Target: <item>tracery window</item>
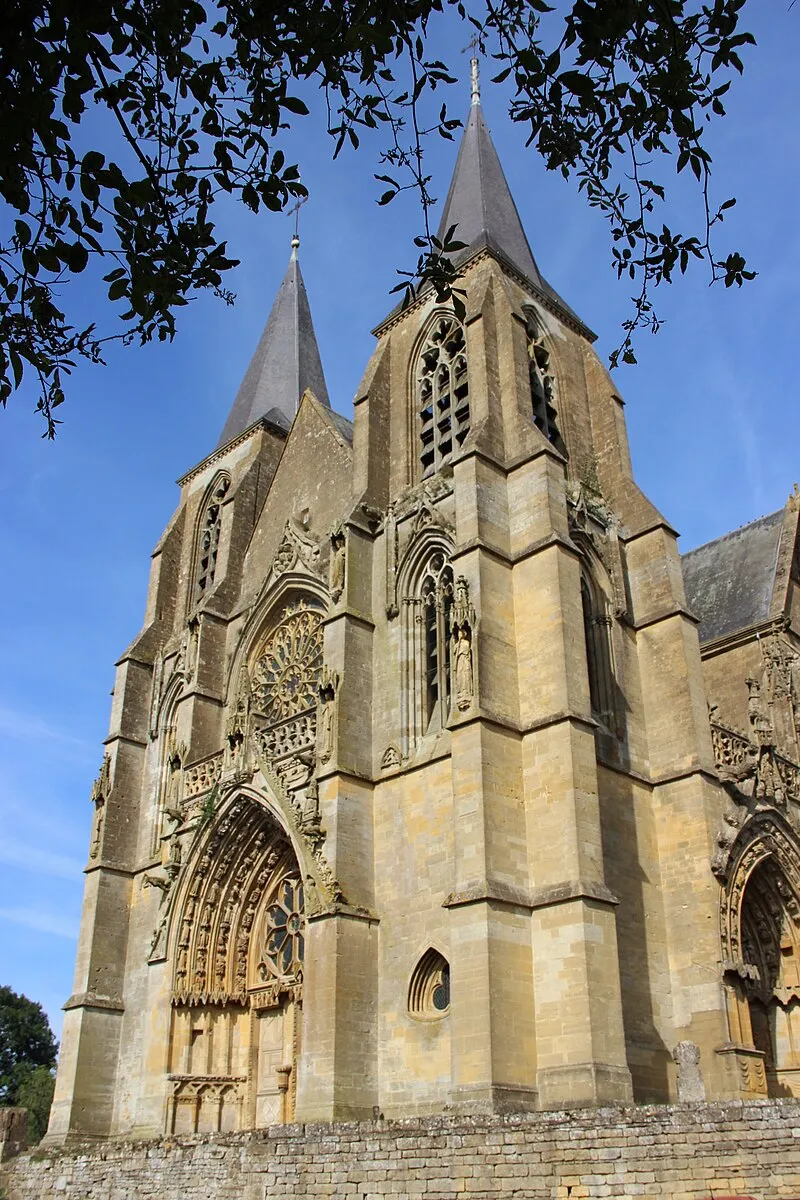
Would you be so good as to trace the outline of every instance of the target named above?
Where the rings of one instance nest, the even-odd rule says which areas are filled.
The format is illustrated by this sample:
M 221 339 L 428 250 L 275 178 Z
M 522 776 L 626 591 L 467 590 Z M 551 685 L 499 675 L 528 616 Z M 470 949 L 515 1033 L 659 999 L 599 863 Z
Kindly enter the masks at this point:
M 193 603 L 197 604 L 207 595 L 214 583 L 222 524 L 222 506 L 231 482 L 227 475 L 220 475 L 214 482 L 205 502 L 200 521 L 196 557 L 193 593 Z
M 316 739 L 316 721 L 319 684 L 322 675 L 323 655 L 322 610 L 301 599 L 286 605 L 277 621 L 256 653 L 250 673 L 251 696 L 250 705 L 254 720 L 254 734 L 268 758 L 277 759 L 314 747 Z
M 425 723 L 427 728 L 444 726 L 450 710 L 450 700 L 452 609 L 454 593 L 453 572 L 443 553 L 437 551 L 430 559 L 421 587 L 421 595 L 424 629 L 424 689 Z
M 299 878 L 287 878 L 280 883 L 275 900 L 266 911 L 264 954 L 258 968 L 262 979 L 294 977 L 301 975 L 304 956 L 304 907 L 303 888 Z
M 601 589 L 596 586 L 586 573 L 581 574 L 581 592 L 591 708 L 592 714 L 607 730 L 616 733 L 616 688 L 613 670 L 611 639 L 612 620 L 609 614 L 607 601 Z
M 529 376 L 533 419 L 537 427 L 552 445 L 566 456 L 566 448 L 557 423 L 557 412 L 555 404 L 555 382 L 542 325 L 534 310 L 525 308 L 529 365 Z
M 419 418 L 420 460 L 423 478 L 433 474 L 441 468 L 463 444 L 470 427 L 469 389 L 465 334 L 462 325 L 452 316 L 442 315 L 435 321 L 419 354 L 416 381 Z
M 316 705 L 316 691 L 322 667 L 323 654 L 322 631 L 322 614 L 320 610 L 302 606 L 286 609 L 281 620 L 271 633 L 262 647 L 254 667 L 253 686 L 259 710 L 268 720 L 281 721 Z

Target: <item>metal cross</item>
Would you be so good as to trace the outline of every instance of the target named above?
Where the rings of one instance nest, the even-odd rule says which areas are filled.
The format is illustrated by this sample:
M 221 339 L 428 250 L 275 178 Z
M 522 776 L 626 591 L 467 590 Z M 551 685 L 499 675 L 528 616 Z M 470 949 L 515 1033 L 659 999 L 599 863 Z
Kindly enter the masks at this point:
M 294 237 L 299 240 L 299 211 L 303 204 L 305 204 L 308 198 L 307 196 L 300 198 L 292 208 L 288 210 L 288 215 L 294 214 L 295 218 L 295 224 Z
M 471 69 L 471 102 L 473 106 L 480 105 L 479 63 L 478 54 L 481 47 L 481 41 L 480 36 L 476 33 L 463 49 L 462 54 L 471 49 L 471 57 L 470 61 Z

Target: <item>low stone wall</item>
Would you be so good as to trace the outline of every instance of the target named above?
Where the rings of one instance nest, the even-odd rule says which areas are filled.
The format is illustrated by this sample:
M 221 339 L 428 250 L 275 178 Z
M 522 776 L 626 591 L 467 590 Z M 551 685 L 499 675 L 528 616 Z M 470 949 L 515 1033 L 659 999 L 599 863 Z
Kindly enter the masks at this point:
M 344 1200 L 400 1200 L 404 1197 L 426 1200 L 580 1200 L 668 1198 L 672 1200 L 726 1200 L 731 1197 L 765 1200 L 800 1200 L 800 1101 L 789 1100 L 586 1110 L 488 1118 L 460 1118 L 278 1127 L 254 1133 L 166 1139 L 135 1143 L 113 1143 L 22 1155 L 1 1172 L 8 1200 Z

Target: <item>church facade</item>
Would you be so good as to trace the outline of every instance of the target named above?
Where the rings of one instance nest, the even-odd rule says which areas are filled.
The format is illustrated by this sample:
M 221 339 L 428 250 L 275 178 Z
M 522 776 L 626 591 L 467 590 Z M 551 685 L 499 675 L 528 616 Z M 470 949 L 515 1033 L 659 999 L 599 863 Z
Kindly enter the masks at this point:
M 675 531 L 633 482 L 622 402 L 592 346 L 593 334 L 539 274 L 477 101 L 471 108 L 441 226 L 457 225 L 464 320 L 427 290 L 383 321 L 349 421 L 331 410 L 296 249 L 217 448 L 182 480 L 179 506 L 154 552 L 144 629 L 119 660 L 110 731 L 97 784 L 74 992 L 68 1001 L 49 1141 L 261 1128 L 278 1122 L 535 1110 L 610 1103 L 800 1095 L 800 503 L 795 495 L 783 509 L 680 559 Z

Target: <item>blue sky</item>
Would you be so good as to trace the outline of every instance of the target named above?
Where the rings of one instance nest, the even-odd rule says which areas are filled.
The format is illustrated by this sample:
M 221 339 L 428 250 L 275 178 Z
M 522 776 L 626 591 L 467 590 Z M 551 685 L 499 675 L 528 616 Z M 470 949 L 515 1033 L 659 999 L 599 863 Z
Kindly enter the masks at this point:
M 57 1032 L 71 984 L 91 815 L 89 797 L 107 727 L 115 660 L 138 631 L 144 607 L 150 554 L 177 501 L 176 479 L 212 450 L 288 262 L 291 220 L 284 216 L 253 216 L 230 209 L 220 215 L 234 255 L 243 261 L 230 284 L 239 296 L 233 309 L 205 296 L 188 307 L 175 343 L 114 352 L 107 367 L 75 371 L 56 443 L 43 441 L 31 394 L 16 395 L 0 418 L 0 553 L 6 582 L 0 597 L 0 981 L 43 1003 Z M 798 281 L 800 274 L 797 33 L 800 11 L 772 0 L 746 6 L 745 23 L 759 39 L 729 97 L 729 114 L 712 135 L 715 198 L 738 197 L 719 242 L 741 250 L 760 275 L 743 289 L 709 288 L 702 267 L 659 294 L 657 308 L 665 323 L 657 337 L 643 335 L 636 346 L 640 365 L 619 370 L 615 381 L 624 398 L 637 481 L 692 547 L 781 506 L 800 472 L 798 445 Z M 312 196 L 301 215 L 301 259 L 333 406 L 346 415 L 374 342 L 369 331 L 391 307 L 395 270 L 413 264 L 420 216 L 409 196 L 379 209 L 370 146 L 331 162 L 328 138 L 308 121 L 284 140 L 288 157 L 299 162 Z M 502 93 L 484 86 L 486 116 L 540 268 L 566 301 L 597 331 L 603 357 L 617 344 L 632 290 L 612 273 L 606 225 L 562 179 L 548 174 L 504 112 Z M 458 145 L 440 142 L 429 157 L 435 192 L 443 202 Z M 667 223 L 678 229 L 689 225 L 689 188 L 679 187 Z M 468 86 L 447 98 L 455 114 L 467 116 Z M 456 64 L 467 76 L 467 55 Z

